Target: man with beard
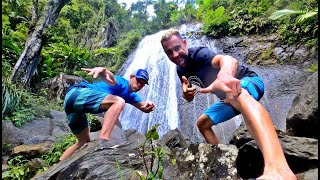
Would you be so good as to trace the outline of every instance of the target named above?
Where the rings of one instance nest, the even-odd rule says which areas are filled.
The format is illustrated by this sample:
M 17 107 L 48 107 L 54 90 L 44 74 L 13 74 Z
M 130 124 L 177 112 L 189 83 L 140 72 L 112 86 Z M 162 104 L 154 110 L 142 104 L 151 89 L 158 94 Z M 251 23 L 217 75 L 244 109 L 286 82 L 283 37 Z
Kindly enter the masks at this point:
M 220 142 L 211 127 L 232 118 L 241 113 L 245 119 L 245 123 L 249 131 L 257 143 L 263 155 L 265 164 L 263 175 L 257 179 L 270 179 L 274 180 L 279 179 L 291 180 L 296 178 L 288 165 L 270 117 L 265 108 L 258 102 L 264 94 L 264 84 L 258 75 L 247 67 L 238 64 L 237 60 L 231 56 L 225 55 L 217 54 L 206 47 L 201 47 L 187 48 L 187 42 L 183 39 L 176 29 L 170 29 L 163 34 L 161 41 L 164 51 L 170 60 L 177 65 L 177 72 L 182 84 L 183 97 L 188 101 L 192 101 L 194 97 L 198 92 L 203 93 L 215 93 L 221 100 L 215 103 L 210 107 L 198 118 L 196 123 L 198 128 L 208 143 L 213 144 L 217 144 Z M 202 84 L 203 87 L 199 90 L 192 86 L 189 80 L 193 78 L 198 80 L 197 84 Z

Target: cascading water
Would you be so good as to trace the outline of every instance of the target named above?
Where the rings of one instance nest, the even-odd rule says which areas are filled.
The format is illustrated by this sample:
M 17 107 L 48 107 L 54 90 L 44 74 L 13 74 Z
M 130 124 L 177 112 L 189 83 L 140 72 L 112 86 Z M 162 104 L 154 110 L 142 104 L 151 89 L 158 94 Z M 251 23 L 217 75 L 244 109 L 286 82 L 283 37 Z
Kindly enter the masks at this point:
M 160 32 L 153 35 L 147 36 L 141 41 L 130 64 L 127 67 L 123 76 L 127 79 L 129 79 L 131 73 L 136 69 L 142 68 L 147 70 L 149 74 L 149 85 L 147 85 L 140 91 L 138 93 L 144 101 L 149 100 L 155 103 L 155 110 L 150 113 L 144 113 L 130 104 L 126 104 L 126 105 L 119 118 L 123 129 L 135 129 L 142 133 L 146 133 L 154 124 L 161 124 L 157 130 L 160 136 L 161 136 L 170 130 L 178 127 L 178 123 L 179 115 L 178 111 L 177 92 L 178 86 L 180 89 L 180 83 L 177 75 L 176 74 L 176 66 L 168 60 L 161 46 L 160 40 L 162 32 Z

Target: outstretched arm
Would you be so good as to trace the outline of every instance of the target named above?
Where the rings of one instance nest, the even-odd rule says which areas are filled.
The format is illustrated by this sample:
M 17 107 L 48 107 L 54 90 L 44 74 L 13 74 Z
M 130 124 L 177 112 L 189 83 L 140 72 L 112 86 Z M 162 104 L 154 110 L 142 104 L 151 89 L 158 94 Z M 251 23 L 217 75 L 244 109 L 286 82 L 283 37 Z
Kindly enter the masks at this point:
M 212 66 L 215 68 L 220 68 L 220 70 L 217 76 L 217 79 L 210 85 L 206 88 L 199 89 L 201 93 L 207 93 L 211 92 L 215 90 L 221 90 L 226 93 L 230 93 L 234 96 L 236 97 L 240 95 L 241 91 L 240 80 L 239 80 L 234 77 L 237 70 L 238 64 L 237 60 L 234 58 L 230 56 L 226 55 L 216 55 L 212 60 Z
M 94 68 L 81 68 L 81 70 L 88 72 L 89 72 L 88 75 L 93 75 L 93 78 L 97 78 L 98 75 L 103 81 L 104 81 L 108 84 L 114 86 L 116 84 L 116 80 L 113 73 L 105 68 L 103 67 L 96 67 Z
M 241 88 L 239 79 L 234 78 L 236 70 L 237 64 L 234 59 L 229 56 L 225 57 L 219 55 L 215 57 L 212 62 L 213 67 L 221 67 L 216 81 L 206 88 L 200 89 L 200 92 L 207 93 L 217 89 L 226 92 L 227 98 L 224 102 L 228 102 L 239 111 L 241 112 L 244 117 L 246 126 L 258 145 L 263 155 L 265 166 L 263 175 L 257 179 L 272 180 L 295 180 L 296 178 L 288 165 L 276 133 L 269 115 L 265 108 L 248 93 L 247 90 Z
M 146 113 L 152 112 L 155 108 L 155 106 L 153 102 L 149 101 L 144 101 L 146 102 L 141 102 L 133 104 L 135 107 Z

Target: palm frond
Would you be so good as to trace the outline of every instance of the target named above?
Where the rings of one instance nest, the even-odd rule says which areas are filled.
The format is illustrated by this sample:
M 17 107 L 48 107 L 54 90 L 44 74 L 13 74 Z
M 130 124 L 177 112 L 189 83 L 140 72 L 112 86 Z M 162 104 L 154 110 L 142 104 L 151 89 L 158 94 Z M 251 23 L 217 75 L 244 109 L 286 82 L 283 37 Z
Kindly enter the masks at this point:
M 269 18 L 273 20 L 275 20 L 281 18 L 281 17 L 293 14 L 302 14 L 306 12 L 302 11 L 299 11 L 287 9 L 282 9 L 284 10 L 280 10 L 273 13 Z
M 303 22 L 310 18 L 318 15 L 318 10 L 314 11 L 311 11 L 305 14 L 299 16 L 297 20 L 298 24 L 299 23 Z

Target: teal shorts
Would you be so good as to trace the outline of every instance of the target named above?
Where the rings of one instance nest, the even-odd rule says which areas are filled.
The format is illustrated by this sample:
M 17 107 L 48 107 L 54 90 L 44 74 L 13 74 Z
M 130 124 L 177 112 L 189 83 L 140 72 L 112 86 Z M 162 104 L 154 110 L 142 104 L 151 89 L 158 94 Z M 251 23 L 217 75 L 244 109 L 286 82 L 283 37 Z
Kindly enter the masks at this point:
M 204 113 L 206 115 L 212 120 L 215 125 L 230 119 L 241 113 L 228 103 L 224 103 L 224 101 L 220 100 L 208 108 Z M 247 90 L 251 96 L 258 101 L 259 100 L 261 99 L 264 93 L 264 84 L 260 77 L 258 76 L 254 76 L 252 77 L 243 77 L 240 81 L 241 87 Z
M 74 134 L 78 134 L 84 129 L 89 126 L 88 119 L 87 121 L 86 113 L 96 114 L 99 113 L 106 111 L 106 109 L 101 109 L 99 108 L 101 103 L 108 94 L 109 93 L 104 93 L 89 88 L 79 87 L 73 87 L 73 88 L 69 90 L 65 97 L 64 103 L 64 107 L 67 117 L 67 122 L 71 130 Z

